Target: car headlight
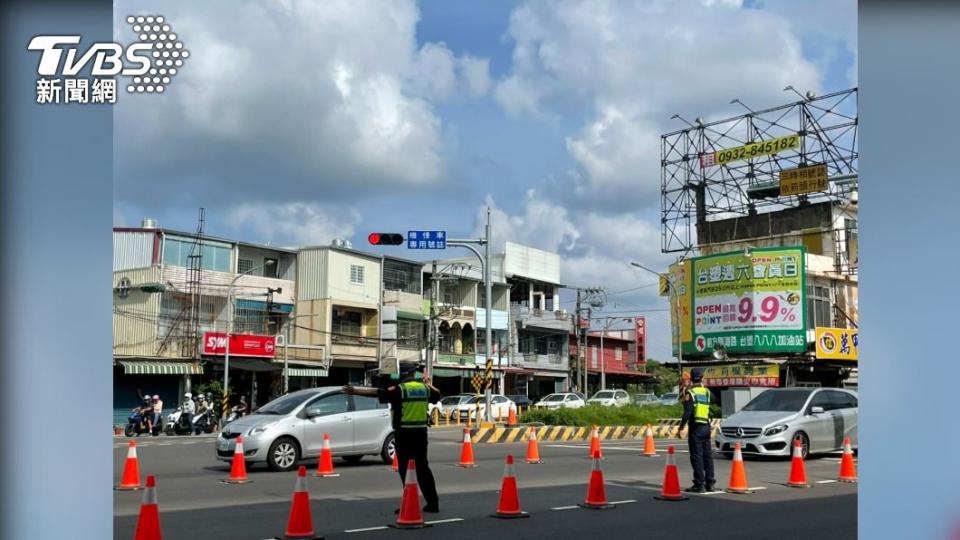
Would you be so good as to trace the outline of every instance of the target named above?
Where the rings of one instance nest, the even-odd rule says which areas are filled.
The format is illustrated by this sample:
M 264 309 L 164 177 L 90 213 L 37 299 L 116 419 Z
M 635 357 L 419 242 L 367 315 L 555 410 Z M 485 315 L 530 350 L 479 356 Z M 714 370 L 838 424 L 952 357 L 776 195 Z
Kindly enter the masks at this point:
M 268 430 L 272 425 L 271 423 L 266 425 L 258 426 L 253 428 L 248 431 L 248 436 L 252 436 L 260 434 Z
M 768 428 L 764 431 L 764 436 L 770 436 L 775 435 L 781 433 L 786 430 L 788 426 L 784 424 L 779 425 Z

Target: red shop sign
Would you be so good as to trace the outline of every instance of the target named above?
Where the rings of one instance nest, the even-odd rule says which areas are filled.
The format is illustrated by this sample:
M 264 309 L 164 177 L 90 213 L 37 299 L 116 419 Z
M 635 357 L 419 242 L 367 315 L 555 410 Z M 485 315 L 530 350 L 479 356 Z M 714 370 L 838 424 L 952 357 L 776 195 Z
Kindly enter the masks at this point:
M 274 358 L 276 346 L 274 336 L 235 334 L 230 337 L 230 356 L 237 356 L 267 358 Z M 221 332 L 206 332 L 203 338 L 203 355 L 211 355 L 224 356 L 226 352 L 226 334 Z

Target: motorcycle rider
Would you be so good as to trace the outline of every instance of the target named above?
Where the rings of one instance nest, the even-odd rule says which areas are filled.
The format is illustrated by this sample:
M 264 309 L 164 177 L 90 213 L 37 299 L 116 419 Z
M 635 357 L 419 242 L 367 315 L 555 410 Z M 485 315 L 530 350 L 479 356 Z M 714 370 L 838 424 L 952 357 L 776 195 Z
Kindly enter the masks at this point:
M 160 400 L 159 395 L 152 395 L 152 404 L 153 406 L 152 411 L 153 425 L 158 431 L 161 426 L 162 422 L 161 423 L 163 404 L 162 400 Z M 150 431 L 156 435 L 152 430 Z
M 142 405 L 137 409 L 140 416 L 140 423 L 141 425 L 145 423 L 147 428 L 146 433 L 152 433 L 153 423 L 153 402 L 151 396 L 145 396 Z
M 236 407 L 237 416 L 238 418 L 243 416 L 247 413 L 248 407 L 245 396 L 240 396 L 240 403 Z
M 182 411 L 183 416 L 182 419 L 186 421 L 190 427 L 190 434 L 194 434 L 194 423 L 193 418 L 196 411 L 195 404 L 192 398 L 192 394 L 188 392 L 184 396 L 184 401 Z
M 212 411 L 212 403 L 208 402 L 203 394 L 198 394 L 197 405 L 197 416 L 194 424 L 208 425 L 212 423 L 212 419 L 210 418 L 210 414 Z

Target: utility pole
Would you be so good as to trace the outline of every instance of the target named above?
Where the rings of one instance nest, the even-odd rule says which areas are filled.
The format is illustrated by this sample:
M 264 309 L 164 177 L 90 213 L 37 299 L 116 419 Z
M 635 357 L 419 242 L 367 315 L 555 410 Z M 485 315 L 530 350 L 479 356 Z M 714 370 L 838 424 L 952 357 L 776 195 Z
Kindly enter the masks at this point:
M 581 290 L 577 288 L 576 293 L 575 322 L 575 328 L 577 343 L 577 358 L 575 368 L 575 381 L 578 387 L 585 367 L 582 363 L 583 354 L 582 335 L 581 312 Z
M 430 283 L 430 309 L 428 335 L 428 348 L 426 358 L 425 377 L 431 377 L 436 354 L 437 354 L 439 333 L 437 325 L 438 280 L 437 273 L 437 261 L 433 259 Z

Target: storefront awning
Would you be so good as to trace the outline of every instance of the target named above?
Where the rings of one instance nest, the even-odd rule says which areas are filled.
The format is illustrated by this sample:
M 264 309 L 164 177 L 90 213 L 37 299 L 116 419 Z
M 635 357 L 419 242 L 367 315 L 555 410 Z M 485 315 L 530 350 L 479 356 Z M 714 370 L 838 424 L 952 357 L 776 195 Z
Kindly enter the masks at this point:
M 533 376 L 544 377 L 564 378 L 567 377 L 567 373 L 563 372 L 543 371 L 533 371 Z
M 397 317 L 402 319 L 415 320 L 426 320 L 430 317 L 420 312 L 409 311 L 403 310 L 397 310 Z
M 153 375 L 203 375 L 203 370 L 202 366 L 189 362 L 138 361 L 120 361 L 119 363 L 123 366 L 125 374 Z
M 284 374 L 290 377 L 327 377 L 329 373 L 328 369 L 314 368 L 295 368 L 289 367 L 285 370 Z
M 241 370 L 255 372 L 260 372 L 281 371 L 283 366 L 275 364 L 272 360 L 246 357 L 237 357 L 231 356 L 229 364 L 230 370 Z M 224 363 L 224 357 L 214 358 L 207 357 L 207 361 L 217 366 L 222 370 Z

